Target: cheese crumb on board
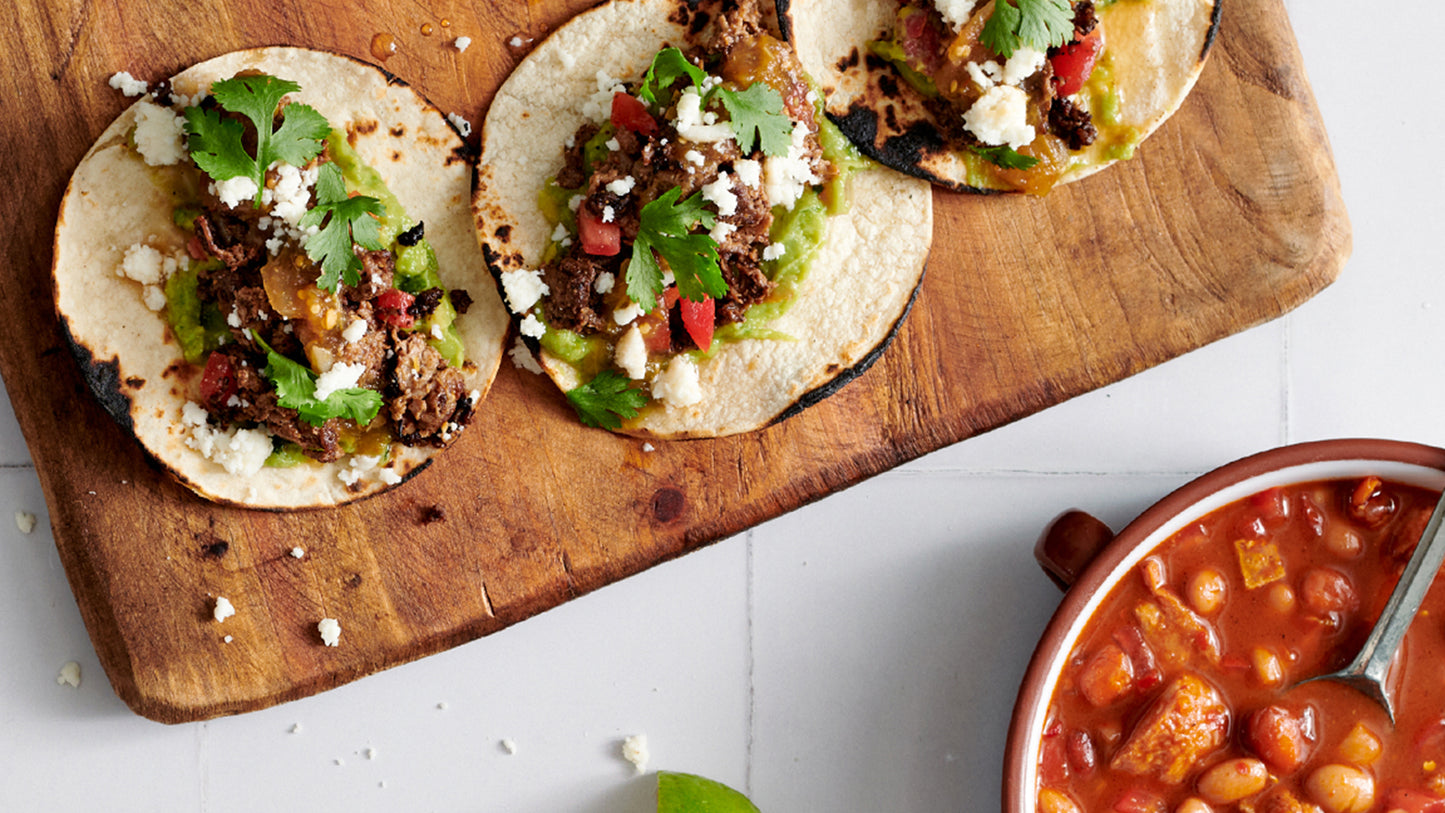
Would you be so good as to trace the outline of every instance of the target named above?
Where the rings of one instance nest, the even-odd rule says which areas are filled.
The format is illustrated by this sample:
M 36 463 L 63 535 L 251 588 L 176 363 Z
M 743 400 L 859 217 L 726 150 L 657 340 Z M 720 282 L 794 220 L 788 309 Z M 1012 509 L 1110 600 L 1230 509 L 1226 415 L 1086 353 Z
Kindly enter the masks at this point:
M 291 549 L 290 554 L 293 558 L 299 559 L 304 557 L 305 553 L 304 549 L 298 546 Z
M 454 46 L 459 53 L 464 53 L 472 42 L 472 38 L 465 36 L 459 36 L 454 41 Z
M 317 625 L 318 632 L 324 645 L 330 647 L 337 647 L 339 644 L 339 639 L 341 632 L 341 626 L 337 620 L 332 618 L 324 618 Z
M 127 71 L 121 71 L 112 75 L 108 81 L 109 86 L 120 91 L 127 97 L 139 96 L 147 92 L 148 84 L 144 81 L 135 78 Z
M 81 668 L 77 661 L 69 661 L 61 667 L 57 676 L 57 685 L 67 685 L 73 688 L 79 688 L 81 684 Z
M 235 615 L 235 609 L 232 603 L 225 597 L 221 596 L 216 598 L 213 613 L 214 618 L 218 622 L 223 622 L 228 618 Z

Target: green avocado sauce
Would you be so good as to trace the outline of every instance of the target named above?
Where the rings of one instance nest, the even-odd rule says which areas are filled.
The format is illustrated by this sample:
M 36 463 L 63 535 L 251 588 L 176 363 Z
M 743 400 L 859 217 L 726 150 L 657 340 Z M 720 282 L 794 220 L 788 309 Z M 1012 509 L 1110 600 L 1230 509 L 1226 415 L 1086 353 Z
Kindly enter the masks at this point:
M 166 303 L 165 313 L 167 320 L 187 362 L 196 365 L 202 365 L 211 351 L 230 341 L 230 331 L 221 312 L 212 303 L 202 303 L 198 293 L 199 272 L 205 267 L 215 267 L 219 264 L 213 260 L 206 260 L 175 271 L 166 281 L 164 288 Z
M 439 277 L 439 265 L 433 249 L 424 238 L 411 246 L 396 244 L 397 236 L 415 225 L 377 171 L 365 163 L 348 142 L 344 134 L 333 130 L 327 137 L 327 151 L 332 161 L 342 172 L 348 191 L 377 198 L 385 208 L 385 213 L 378 220 L 379 242 L 394 251 L 396 258 L 394 283 L 398 289 L 414 294 L 432 288 L 446 290 Z M 448 297 L 443 296 L 436 310 L 427 319 L 417 323 L 417 331 L 433 334 L 428 341 L 453 367 L 460 367 L 465 361 L 465 349 L 455 325 L 456 312 Z M 440 340 L 431 330 L 440 327 Z

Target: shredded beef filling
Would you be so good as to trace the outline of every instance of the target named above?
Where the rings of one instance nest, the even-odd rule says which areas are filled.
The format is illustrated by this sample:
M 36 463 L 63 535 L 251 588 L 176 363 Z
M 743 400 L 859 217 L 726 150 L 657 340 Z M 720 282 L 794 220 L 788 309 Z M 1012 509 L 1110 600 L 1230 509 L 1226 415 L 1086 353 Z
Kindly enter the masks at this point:
M 777 286 L 763 271 L 762 252 L 771 242 L 772 209 L 761 182 L 752 187 L 739 180 L 736 164 L 745 159 L 735 140 L 696 142 L 681 139 L 668 115 L 652 115 L 658 126 L 650 135 L 619 127 L 611 136 L 616 145 L 586 173 L 584 146 L 600 132 L 598 124 L 584 124 L 573 136 L 556 179 L 558 185 L 582 194 L 579 211 L 597 220 L 618 225 L 623 246 L 620 255 L 610 257 L 587 255 L 577 240 L 541 269 L 549 292 L 543 307 L 548 326 L 586 334 L 618 330 L 610 315 L 623 302 L 625 263 L 640 227 L 641 207 L 676 187 L 683 201 L 727 172 L 737 210 L 716 218 L 725 234 L 718 244 L 719 266 L 729 291 L 714 304 L 718 325 L 742 321 L 749 307 L 770 297 Z M 732 59 L 745 62 L 759 58 L 760 11 L 755 0 L 742 0 L 725 4 L 708 37 L 715 51 L 705 56 L 711 72 L 726 76 Z M 816 134 L 809 136 L 804 156 L 817 176 L 826 180 L 836 170 L 824 158 Z M 669 321 L 673 350 L 693 347 L 693 340 L 673 313 Z M 785 93 L 783 98 L 803 97 L 807 91 L 800 66 L 781 66 L 780 74 L 795 79 L 797 93 Z M 628 194 L 618 194 L 608 186 L 630 177 L 634 184 Z M 597 279 L 606 272 L 615 280 L 611 291 L 597 291 Z
M 340 442 L 345 433 L 359 431 L 351 422 L 333 418 L 316 427 L 301 418 L 295 409 L 279 406 L 274 385 L 259 372 L 266 366 L 265 350 L 251 336 L 258 336 L 276 352 L 306 364 L 302 333 L 316 329 L 304 320 L 290 322 L 277 313 L 266 290 L 262 268 L 274 259 L 264 245 L 266 235 L 250 220 L 214 200 L 206 200 L 194 224 L 200 247 L 221 263 L 200 272 L 198 290 L 203 300 L 213 303 L 227 319 L 233 341 L 215 351 L 229 358 L 236 382 L 234 393 L 203 405 L 218 426 L 263 427 L 274 436 L 298 445 L 309 456 L 321 462 L 335 461 L 345 453 Z M 363 365 L 358 385 L 381 391 L 385 400 L 380 415 L 393 437 L 406 444 L 439 446 L 470 419 L 472 406 L 462 371 L 450 366 L 421 333 L 397 329 L 383 321 L 375 300 L 394 286 L 394 256 L 388 251 L 357 251 L 362 264 L 358 285 L 342 285 L 334 304 L 340 309 L 331 327 L 337 335 L 310 336 L 330 362 Z M 434 312 L 445 294 L 436 288 L 417 293 L 407 313 L 420 320 Z M 341 337 L 339 332 L 359 320 L 366 324 L 366 331 L 353 342 Z M 471 301 L 463 291 L 452 292 L 454 305 Z

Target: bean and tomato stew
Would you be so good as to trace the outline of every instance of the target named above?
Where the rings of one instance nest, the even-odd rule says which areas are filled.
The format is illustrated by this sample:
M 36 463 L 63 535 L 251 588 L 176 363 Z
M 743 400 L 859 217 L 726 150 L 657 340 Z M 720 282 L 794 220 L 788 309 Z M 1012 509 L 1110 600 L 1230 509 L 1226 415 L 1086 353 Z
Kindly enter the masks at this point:
M 1214 511 L 1176 533 L 1125 577 L 1095 613 L 1065 665 L 1047 715 L 1039 759 L 1039 813 L 1394 813 L 1445 813 L 1445 578 L 1436 582 L 1409 632 L 1390 676 L 1397 720 L 1393 727 L 1383 709 L 1348 687 L 1327 681 L 1296 684 L 1347 664 L 1367 635 L 1428 521 L 1438 495 L 1422 488 L 1366 477 L 1272 488 Z

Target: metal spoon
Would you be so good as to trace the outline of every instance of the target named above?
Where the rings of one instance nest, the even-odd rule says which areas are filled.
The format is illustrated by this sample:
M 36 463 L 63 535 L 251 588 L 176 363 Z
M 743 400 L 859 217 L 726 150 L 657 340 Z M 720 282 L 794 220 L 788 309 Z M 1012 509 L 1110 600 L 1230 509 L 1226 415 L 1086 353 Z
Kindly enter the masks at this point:
M 1343 683 L 1370 697 L 1385 709 L 1393 726 L 1395 720 L 1392 701 L 1385 684 L 1386 674 L 1397 650 L 1427 593 L 1445 557 L 1445 493 L 1443 493 L 1426 527 L 1398 582 L 1364 644 L 1354 660 L 1342 669 L 1302 681 L 1331 680 Z

